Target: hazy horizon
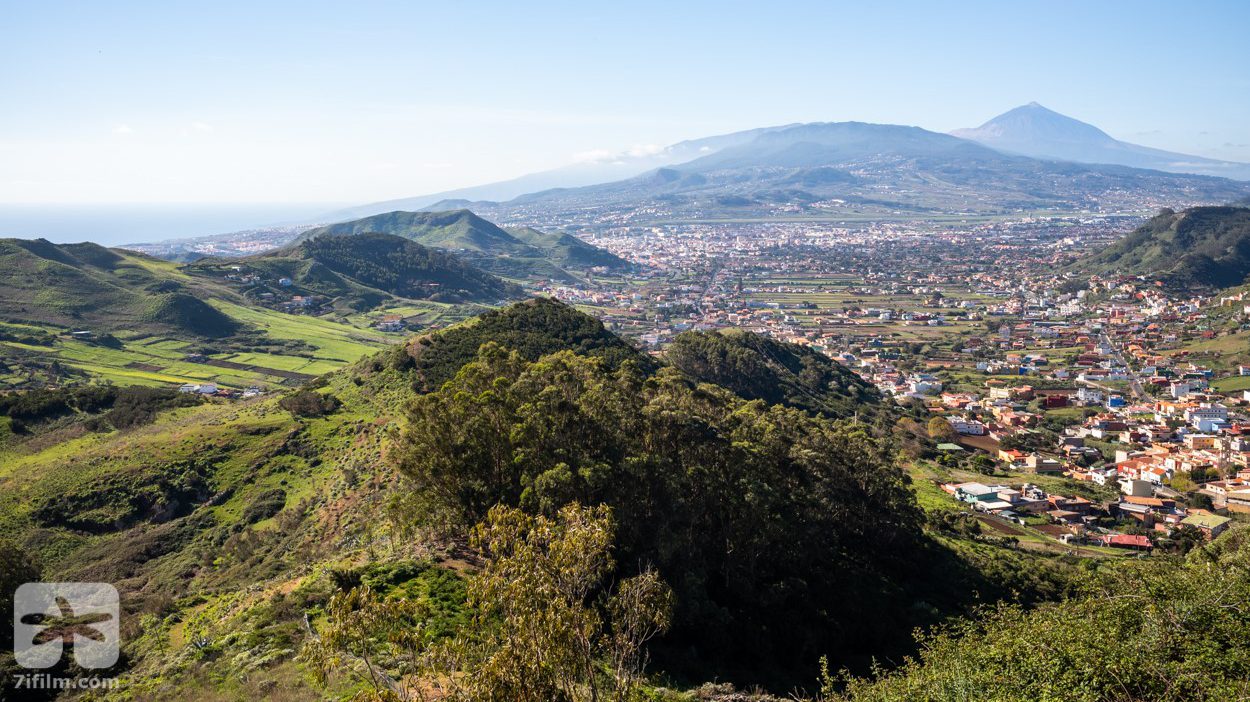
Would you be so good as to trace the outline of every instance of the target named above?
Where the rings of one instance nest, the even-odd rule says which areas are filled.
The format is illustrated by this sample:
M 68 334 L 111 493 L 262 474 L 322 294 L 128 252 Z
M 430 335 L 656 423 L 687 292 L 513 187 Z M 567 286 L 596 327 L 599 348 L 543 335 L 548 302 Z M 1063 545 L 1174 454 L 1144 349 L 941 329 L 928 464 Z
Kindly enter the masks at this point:
M 329 211 L 341 203 L 44 203 L 28 204 L 0 203 L 0 238 L 12 237 L 27 239 L 43 238 L 58 244 L 88 241 L 107 246 L 118 246 L 219 234 L 269 226 L 281 226 L 295 220 L 304 221 Z

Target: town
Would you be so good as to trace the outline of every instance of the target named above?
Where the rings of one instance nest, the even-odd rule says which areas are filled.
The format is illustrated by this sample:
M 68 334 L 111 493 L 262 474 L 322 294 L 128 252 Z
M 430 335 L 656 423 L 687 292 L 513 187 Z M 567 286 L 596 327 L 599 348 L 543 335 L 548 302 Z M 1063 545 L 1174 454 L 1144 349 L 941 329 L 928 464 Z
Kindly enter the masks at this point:
M 857 227 L 785 223 L 626 228 L 601 232 L 590 240 L 639 265 L 636 273 L 620 278 L 595 277 L 584 287 L 548 284 L 539 291 L 593 312 L 611 328 L 658 352 L 681 331 L 739 327 L 817 349 L 850 368 L 896 403 L 923 408 L 939 454 L 917 461 L 919 471 L 950 508 L 968 510 L 989 527 L 1034 548 L 1144 551 L 1220 534 L 1237 514 L 1250 512 L 1250 302 L 1242 292 L 1220 298 L 1172 297 L 1151 279 L 1086 277 L 1058 271 L 1090 248 L 1103 245 L 1134 220 L 1118 216 L 1005 219 L 969 227 L 875 224 Z

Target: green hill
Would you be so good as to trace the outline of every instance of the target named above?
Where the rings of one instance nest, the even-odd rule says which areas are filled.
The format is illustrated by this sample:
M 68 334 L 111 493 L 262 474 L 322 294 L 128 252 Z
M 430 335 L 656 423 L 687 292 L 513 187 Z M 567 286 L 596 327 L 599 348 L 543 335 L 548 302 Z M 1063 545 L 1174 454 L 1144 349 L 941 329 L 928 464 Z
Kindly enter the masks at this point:
M 1250 208 L 1232 207 L 1197 207 L 1178 212 L 1165 210 L 1125 237 L 1106 249 L 1074 265 L 1074 271 L 1104 275 L 1137 275 L 1155 278 L 1174 288 L 1210 291 L 1244 284 L 1250 274 Z
M 301 241 L 328 235 L 371 233 L 385 233 L 413 240 L 426 246 L 447 249 L 461 250 L 493 255 L 518 255 L 533 254 L 531 247 L 492 223 L 464 209 L 441 212 L 411 212 L 397 211 L 330 225 L 311 230 L 300 236 Z
M 207 306 L 201 299 L 205 288 L 178 272 L 174 266 L 141 254 L 106 248 L 90 243 L 57 245 L 44 240 L 0 239 L 0 265 L 6 273 L 0 277 L 0 320 L 16 323 L 47 324 L 106 333 L 137 330 L 203 337 L 230 336 L 243 326 Z M 224 295 L 224 291 L 213 291 L 213 295 Z
M 172 385 L 213 382 L 225 387 L 273 386 L 300 382 L 356 360 L 387 345 L 394 338 L 370 328 L 375 321 L 349 310 L 333 315 L 290 314 L 274 304 L 264 305 L 236 280 L 205 274 L 205 267 L 185 266 L 125 250 L 109 249 L 91 243 L 57 245 L 44 240 L 0 239 L 0 346 L 0 390 L 55 384 L 107 381 L 122 385 Z M 448 272 L 448 285 L 472 286 L 483 295 L 492 292 L 515 294 L 517 288 L 439 253 L 406 257 L 409 270 L 391 260 L 392 267 L 380 272 L 345 254 L 332 260 L 345 271 L 357 264 L 356 273 L 380 285 L 402 286 L 402 276 L 389 277 L 395 270 Z M 390 294 L 352 282 L 318 262 L 317 272 L 379 300 L 393 298 Z M 463 309 L 477 306 L 438 304 L 431 313 L 462 320 Z M 365 255 L 383 257 L 383 251 L 373 249 Z M 416 245 L 399 239 L 403 248 Z
M 628 361 L 647 371 L 656 368 L 654 360 L 637 350 L 626 341 L 606 330 L 601 322 L 562 303 L 548 298 L 538 297 L 503 309 L 485 313 L 463 324 L 433 334 L 416 337 L 403 347 L 389 352 L 384 360 L 390 367 L 410 373 L 414 387 L 426 391 L 436 389 L 455 376 L 457 370 L 474 358 L 483 344 L 493 342 L 515 351 L 528 360 L 536 360 L 544 355 L 565 350 L 600 359 L 613 369 Z
M 623 268 L 628 266 L 628 262 L 607 251 L 591 245 L 569 234 L 560 232 L 547 233 L 528 227 L 505 229 L 511 234 L 520 240 L 543 251 L 551 260 L 559 265 L 581 269 L 597 267 Z
M 428 248 L 408 239 L 388 234 L 364 233 L 338 236 L 325 235 L 301 241 L 274 252 L 239 259 L 199 261 L 188 266 L 187 271 L 219 276 L 224 271 L 257 275 L 270 282 L 289 277 L 291 291 L 307 295 L 321 295 L 334 298 L 345 307 L 358 310 L 373 309 L 381 304 L 398 302 L 395 298 L 444 302 L 492 302 L 525 296 L 520 287 L 480 270 L 447 251 Z
M 425 246 L 455 251 L 480 268 L 505 277 L 533 277 L 569 280 L 575 279 L 563 267 L 584 268 L 602 265 L 617 266 L 625 263 L 616 257 L 565 234 L 547 234 L 527 229 L 510 233 L 466 209 L 439 212 L 392 212 L 322 227 L 304 233 L 296 242 L 329 235 L 359 234 L 368 232 L 389 234 L 413 240 Z
M 663 357 L 666 361 L 694 378 L 726 387 L 745 398 L 763 400 L 771 404 L 781 404 L 834 417 L 848 418 L 862 413 L 871 417 L 879 408 L 881 397 L 877 390 L 849 370 L 810 348 L 776 341 L 768 337 L 735 330 L 720 332 L 686 332 L 677 336 Z

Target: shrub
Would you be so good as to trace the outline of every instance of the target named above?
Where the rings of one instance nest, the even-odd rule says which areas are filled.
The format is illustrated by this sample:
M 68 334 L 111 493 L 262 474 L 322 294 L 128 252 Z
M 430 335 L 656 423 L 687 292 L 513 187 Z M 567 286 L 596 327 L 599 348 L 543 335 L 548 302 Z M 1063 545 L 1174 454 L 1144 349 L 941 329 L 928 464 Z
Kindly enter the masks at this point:
M 338 409 L 341 404 L 339 400 L 331 395 L 323 395 L 308 389 L 302 389 L 280 400 L 279 405 L 293 415 L 299 417 L 316 417 L 328 414 Z
M 287 494 L 281 489 L 272 489 L 255 496 L 244 509 L 242 515 L 243 522 L 250 524 L 261 521 L 275 515 L 284 508 Z

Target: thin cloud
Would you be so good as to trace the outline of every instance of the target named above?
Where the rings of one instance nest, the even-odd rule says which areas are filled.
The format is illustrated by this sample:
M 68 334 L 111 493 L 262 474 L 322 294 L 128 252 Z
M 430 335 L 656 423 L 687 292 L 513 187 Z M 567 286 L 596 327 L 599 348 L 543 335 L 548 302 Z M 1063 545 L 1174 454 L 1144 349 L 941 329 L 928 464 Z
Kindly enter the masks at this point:
M 593 149 L 576 153 L 572 157 L 573 162 L 578 163 L 601 163 L 612 159 L 616 156 L 613 152 L 606 149 Z
M 113 127 L 112 133 L 116 135 L 126 135 L 133 134 L 134 130 L 126 124 L 121 124 Z
M 573 162 L 581 164 L 594 163 L 620 163 L 627 159 L 639 159 L 659 155 L 665 151 L 666 147 L 655 144 L 637 144 L 622 152 L 618 152 L 605 149 L 593 149 L 576 153 L 572 157 Z

